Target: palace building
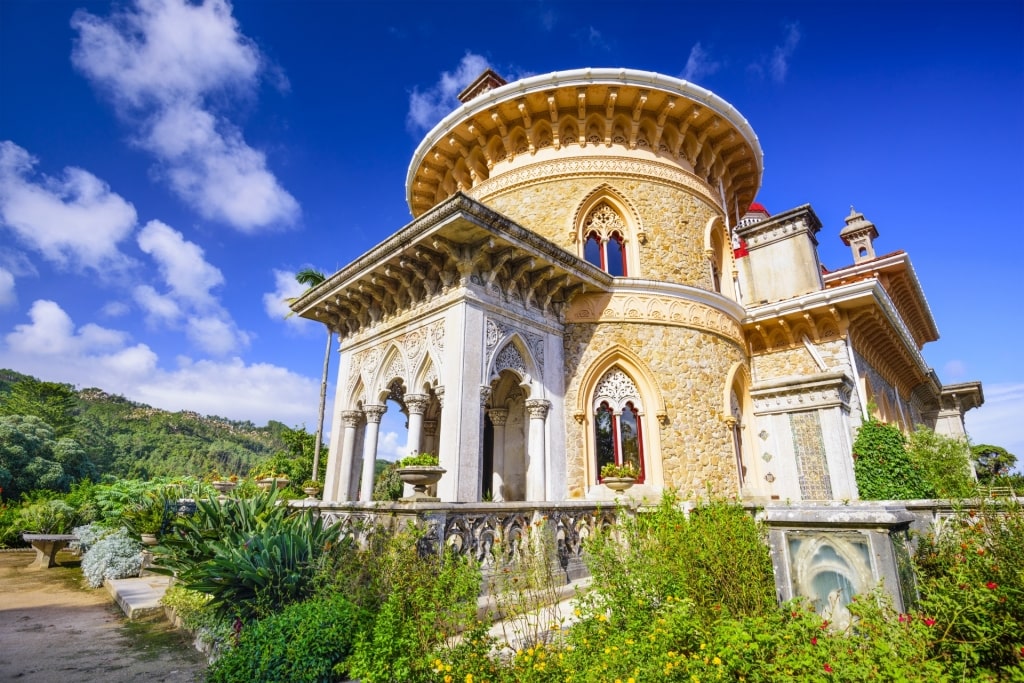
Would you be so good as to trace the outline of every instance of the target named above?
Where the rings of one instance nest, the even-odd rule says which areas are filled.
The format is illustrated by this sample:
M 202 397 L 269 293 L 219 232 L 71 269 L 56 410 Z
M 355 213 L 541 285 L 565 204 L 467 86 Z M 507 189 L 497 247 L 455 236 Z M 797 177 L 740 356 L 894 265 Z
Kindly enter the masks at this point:
M 706 89 L 676 78 L 629 69 L 581 69 L 531 77 L 508 84 L 488 70 L 459 97 L 464 104 L 439 123 L 419 145 L 409 167 L 405 188 L 413 221 L 291 304 L 297 314 L 330 326 L 341 342 L 324 501 L 370 500 L 381 417 L 390 406 L 406 416 L 409 451 L 436 451 L 445 470 L 436 494 L 448 502 L 601 500 L 613 497 L 599 472 L 606 463 L 631 463 L 640 475 L 629 496 L 655 498 L 668 488 L 686 495 L 736 495 L 751 501 L 857 499 L 850 445 L 868 410 L 908 431 L 921 423 L 949 436 L 964 434 L 963 413 L 983 402 L 980 382 L 943 386 L 920 352 L 939 333 L 907 253 L 875 254 L 878 228 L 853 209 L 836 236 L 851 247 L 852 265 L 827 271 L 816 251 L 822 225 L 809 204 L 771 215 L 755 200 L 762 178 L 762 150 L 753 129 L 734 107 Z

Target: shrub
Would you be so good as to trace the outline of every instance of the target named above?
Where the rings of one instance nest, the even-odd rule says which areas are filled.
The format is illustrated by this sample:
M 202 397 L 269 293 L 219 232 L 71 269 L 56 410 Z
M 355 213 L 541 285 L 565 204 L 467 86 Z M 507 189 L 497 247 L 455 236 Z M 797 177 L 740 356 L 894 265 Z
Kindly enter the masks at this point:
M 869 419 L 862 424 L 853 445 L 854 469 L 860 498 L 866 500 L 886 500 L 928 498 L 933 492 L 923 479 L 920 472 L 911 461 L 906 450 L 906 439 L 896 426 Z
M 600 475 L 603 478 L 637 478 L 639 473 L 637 467 L 627 462 L 621 465 L 613 463 L 607 463 L 601 468 Z
M 424 453 L 413 454 L 401 459 L 398 463 L 398 467 L 429 466 L 439 466 L 439 460 L 437 455 L 429 452 L 422 452 Z
M 88 585 L 93 588 L 101 586 L 104 580 L 138 576 L 142 565 L 142 555 L 138 542 L 132 538 L 128 530 L 122 527 L 101 537 L 92 544 L 82 558 L 81 569 Z
M 215 652 L 224 643 L 231 643 L 235 632 L 231 620 L 221 618 L 209 607 L 210 595 L 187 589 L 177 583 L 170 586 L 161 600 L 161 604 L 173 609 L 183 626 L 193 634 L 197 640 L 212 646 Z
M 376 479 L 373 490 L 372 498 L 376 501 L 396 501 L 402 497 L 403 489 L 403 483 L 397 472 L 399 465 L 398 463 L 389 463 L 381 472 Z
M 917 556 L 921 597 L 921 610 L 935 620 L 942 632 L 935 644 L 936 655 L 952 670 L 959 672 L 1015 670 L 1024 655 L 1024 508 L 1016 501 L 987 501 L 979 510 L 963 511 L 945 522 L 939 534 L 926 537 L 920 545 Z
M 358 637 L 349 665 L 350 675 L 367 683 L 399 683 L 437 680 L 434 664 L 439 650 L 446 651 L 451 643 L 449 639 L 475 625 L 476 605 L 481 583 L 479 568 L 466 558 L 447 553 L 424 552 L 422 530 L 408 529 L 391 536 L 380 546 L 383 552 L 367 560 L 375 563 L 370 579 L 380 592 L 380 602 L 373 621 Z M 372 594 L 362 593 L 360 597 L 374 599 Z
M 341 680 L 347 679 L 346 661 L 351 653 L 356 636 L 369 617 L 342 595 L 335 595 L 328 598 L 316 598 L 287 606 L 277 613 L 246 626 L 241 632 L 237 645 L 226 652 L 211 665 L 207 680 L 213 683 L 230 683 L 239 681 L 275 683 L 283 680 L 296 683 Z
M 22 531 L 50 534 L 64 534 L 69 533 L 76 523 L 77 517 L 76 510 L 62 500 L 53 499 L 33 503 L 23 506 L 19 512 L 18 521 Z
M 927 487 L 937 496 L 947 498 L 964 498 L 976 494 L 976 484 L 971 465 L 971 450 L 966 438 L 955 438 L 941 435 L 922 425 L 918 425 L 915 431 L 910 435 L 907 446 L 907 453 L 912 464 L 921 474 Z

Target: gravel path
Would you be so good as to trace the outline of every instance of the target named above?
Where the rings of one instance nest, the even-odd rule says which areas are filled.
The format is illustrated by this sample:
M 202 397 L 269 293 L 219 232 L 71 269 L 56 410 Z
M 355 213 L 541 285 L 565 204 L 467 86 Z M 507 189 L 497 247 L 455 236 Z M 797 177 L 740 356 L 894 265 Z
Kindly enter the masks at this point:
M 191 647 L 181 632 L 174 631 L 164 618 L 129 622 L 104 588 L 89 589 L 82 582 L 78 558 L 66 552 L 60 554 L 61 567 L 45 570 L 25 569 L 35 556 L 28 552 L 0 552 L 0 681 L 35 683 L 92 682 L 115 683 L 143 681 L 150 683 L 194 683 L 202 680 L 206 666 L 205 659 Z

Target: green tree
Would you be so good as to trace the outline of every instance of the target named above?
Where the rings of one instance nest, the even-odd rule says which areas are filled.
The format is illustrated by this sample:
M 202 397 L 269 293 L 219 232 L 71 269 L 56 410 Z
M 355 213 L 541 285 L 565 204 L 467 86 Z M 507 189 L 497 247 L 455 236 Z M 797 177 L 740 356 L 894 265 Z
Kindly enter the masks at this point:
M 1008 475 L 1018 459 L 1002 447 L 986 444 L 980 444 L 971 447 L 971 453 L 979 482 L 985 484 L 989 484 L 995 479 Z
M 33 415 L 50 425 L 57 437 L 68 435 L 75 424 L 79 406 L 77 395 L 70 385 L 41 381 L 30 377 L 13 384 L 10 393 L 0 405 L 0 415 Z
M 72 440 L 63 440 L 58 450 L 53 429 L 36 415 L 12 415 L 0 417 L 0 487 L 4 499 L 16 498 L 22 494 L 36 489 L 67 490 L 71 479 L 57 458 L 63 456 L 80 468 L 86 465 L 80 460 L 84 453 Z
M 324 357 L 321 381 L 318 416 L 312 467 L 312 481 L 319 481 L 318 477 L 320 468 L 319 464 L 322 439 L 330 356 L 333 333 L 331 327 L 327 324 L 327 340 Z M 295 274 L 296 281 L 307 286 L 307 291 L 323 283 L 326 279 L 325 273 L 310 268 L 304 268 Z
M 922 425 L 918 425 L 915 431 L 910 435 L 907 446 L 907 453 L 912 464 L 921 474 L 933 495 L 946 498 L 963 498 L 974 494 L 976 484 L 970 464 L 971 456 L 970 446 L 965 438 L 957 438 L 941 435 Z

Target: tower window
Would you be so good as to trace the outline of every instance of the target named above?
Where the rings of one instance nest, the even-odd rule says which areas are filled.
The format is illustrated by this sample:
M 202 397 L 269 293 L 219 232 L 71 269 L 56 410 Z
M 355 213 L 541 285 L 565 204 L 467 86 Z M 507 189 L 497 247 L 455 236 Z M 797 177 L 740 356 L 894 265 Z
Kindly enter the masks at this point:
M 584 224 L 586 238 L 584 246 L 584 259 L 613 276 L 624 278 L 627 274 L 627 267 L 625 241 L 626 227 L 620 216 L 607 204 L 602 202 L 588 214 Z
M 594 397 L 594 425 L 595 448 L 594 459 L 596 478 L 599 483 L 601 468 L 608 464 L 631 465 L 639 472 L 638 481 L 644 481 L 645 473 L 642 433 L 643 429 L 639 395 L 635 385 L 630 377 L 617 367 L 610 370 L 599 380 Z

